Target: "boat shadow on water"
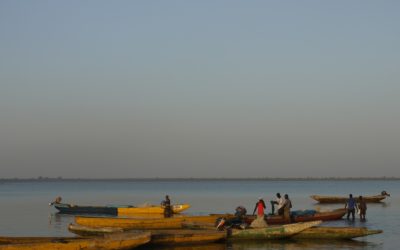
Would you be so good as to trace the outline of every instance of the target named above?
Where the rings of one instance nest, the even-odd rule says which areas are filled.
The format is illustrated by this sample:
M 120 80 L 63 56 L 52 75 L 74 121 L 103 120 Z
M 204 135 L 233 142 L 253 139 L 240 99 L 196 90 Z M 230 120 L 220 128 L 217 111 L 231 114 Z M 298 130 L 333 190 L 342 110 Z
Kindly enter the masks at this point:
M 274 250 L 292 250 L 315 249 L 319 250 L 324 249 L 380 249 L 381 245 L 369 242 L 360 241 L 352 240 L 320 240 L 316 241 L 302 240 L 277 240 L 273 241 L 247 241 L 235 242 L 219 243 L 195 245 L 169 246 L 164 247 L 145 245 L 135 248 L 138 250 L 153 250 L 157 249 L 164 250 L 250 250 L 248 249 L 255 250 L 269 249 Z
M 373 243 L 353 240 L 317 240 L 319 241 L 311 240 L 284 240 L 286 241 L 281 241 L 255 242 L 257 241 L 240 242 L 227 245 L 226 249 L 233 250 L 245 250 L 252 249 L 256 250 L 260 249 L 292 250 L 315 249 L 321 250 L 322 249 L 379 249 L 379 245 Z

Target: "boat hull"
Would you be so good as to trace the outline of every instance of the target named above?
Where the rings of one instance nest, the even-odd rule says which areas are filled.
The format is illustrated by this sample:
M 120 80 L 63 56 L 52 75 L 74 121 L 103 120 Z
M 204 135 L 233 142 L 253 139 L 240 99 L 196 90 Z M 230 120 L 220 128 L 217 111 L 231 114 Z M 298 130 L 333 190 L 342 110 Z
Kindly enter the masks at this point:
M 320 203 L 340 203 L 345 204 L 349 198 L 348 197 L 332 196 L 326 196 L 316 195 L 312 195 L 311 198 L 319 202 Z M 386 195 L 377 195 L 373 196 L 363 196 L 363 200 L 368 203 L 378 203 L 385 199 L 386 197 Z M 358 201 L 358 197 L 353 197 L 357 200 L 355 201 Z
M 67 214 L 98 214 L 113 215 L 117 215 L 119 210 L 115 207 L 97 206 L 78 206 L 67 204 L 54 204 L 54 206 L 60 213 Z
M 338 220 L 342 218 L 345 215 L 346 211 L 345 209 L 337 209 L 331 211 L 315 213 L 314 215 L 302 215 L 294 216 L 290 222 L 300 222 L 319 221 L 317 220 L 325 221 Z M 288 221 L 281 216 L 275 215 L 273 216 L 267 216 L 267 223 L 271 225 L 282 224 L 288 223 Z
M 312 227 L 300 232 L 300 233 L 296 234 L 291 238 L 296 239 L 338 239 L 336 240 L 343 239 L 351 239 L 359 237 L 362 237 L 370 235 L 382 233 L 382 230 L 372 230 L 362 227 Z
M 254 229 L 246 229 L 242 230 L 238 229 L 232 229 L 228 235 L 228 239 L 233 240 L 275 240 L 288 238 L 306 229 L 320 224 L 323 221 L 314 221 L 312 222 L 307 222 L 290 224 L 279 226 L 272 226 L 264 228 Z
M 143 232 L 139 233 L 125 233 L 109 235 L 101 237 L 87 238 L 66 238 L 38 237 L 1 237 L 4 245 L 0 245 L 0 250 L 50 250 L 48 249 L 57 250 L 95 250 L 99 249 L 108 250 L 116 250 L 131 249 L 140 245 L 147 243 L 151 240 L 151 233 L 147 232 Z
M 158 214 L 160 215 L 164 213 L 164 209 L 161 205 L 157 206 L 137 207 L 130 206 L 122 207 L 100 206 L 80 206 L 62 203 L 54 204 L 54 206 L 60 213 L 67 214 L 86 214 L 109 215 L 129 215 L 152 214 Z M 179 213 L 191 207 L 189 204 L 176 204 L 172 206 L 173 213 Z
M 281 216 L 277 215 L 270 215 L 266 217 L 267 224 L 272 225 L 278 225 L 287 224 L 293 222 L 300 222 L 319 221 L 317 220 L 325 221 L 338 220 L 342 218 L 345 214 L 346 210 L 342 208 L 340 209 L 336 209 L 331 211 L 323 212 L 319 212 L 312 215 L 300 215 L 292 217 L 290 221 L 285 219 Z M 235 216 L 232 214 L 212 214 L 212 216 L 224 217 L 225 218 L 230 219 L 228 218 L 233 218 Z M 247 215 L 249 216 L 245 216 L 245 221 L 250 224 L 256 217 L 251 215 Z
M 181 229 L 184 222 L 195 222 L 214 223 L 218 216 L 187 216 L 167 218 L 146 219 L 134 218 L 118 218 L 96 217 L 88 217 L 76 216 L 75 219 L 76 224 L 84 226 L 93 227 L 114 227 L 121 228 L 125 230 L 132 229 L 144 230 L 149 229 Z
M 165 209 L 161 206 L 150 206 L 148 207 L 119 207 L 118 210 L 118 215 L 126 215 L 145 214 L 163 214 Z M 190 206 L 189 204 L 175 204 L 177 205 L 172 205 L 172 209 L 173 213 L 179 213 L 191 207 Z
M 200 244 L 215 242 L 226 238 L 226 232 L 222 231 L 218 231 L 214 229 L 210 230 L 196 230 L 180 229 L 176 230 L 172 229 L 173 230 L 150 230 L 151 234 L 151 239 L 150 244 L 161 245 L 193 244 Z M 101 235 L 121 232 L 125 231 L 121 228 L 94 228 L 71 224 L 68 228 L 69 231 L 81 236 L 86 236 Z

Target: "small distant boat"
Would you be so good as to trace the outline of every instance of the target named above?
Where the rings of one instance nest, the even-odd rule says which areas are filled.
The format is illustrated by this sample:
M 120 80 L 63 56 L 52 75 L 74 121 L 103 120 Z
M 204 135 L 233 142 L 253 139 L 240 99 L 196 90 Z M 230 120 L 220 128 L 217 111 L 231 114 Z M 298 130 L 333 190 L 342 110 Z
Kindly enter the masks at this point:
M 131 249 L 149 242 L 151 239 L 151 233 L 147 232 L 128 232 L 130 233 L 125 233 L 101 236 L 102 237 L 85 238 L 63 237 L 65 238 L 55 237 L 0 237 L 0 250 L 47 250 L 51 249 L 60 250 L 95 250 L 99 249 L 108 250 L 116 250 Z
M 336 240 L 343 239 L 351 239 L 359 237 L 362 237 L 370 235 L 382 233 L 382 230 L 371 230 L 364 227 L 313 227 L 304 230 L 297 234 L 296 234 L 291 238 L 296 239 L 338 239 Z
M 226 232 L 222 231 L 218 231 L 214 228 L 210 230 L 191 230 L 187 229 L 157 230 L 150 230 L 151 234 L 151 239 L 150 244 L 161 245 L 193 244 L 202 244 L 206 243 L 215 242 L 226 238 Z M 95 228 L 78 225 L 70 224 L 68 228 L 69 231 L 78 235 L 83 236 L 102 235 L 106 234 L 123 232 L 125 230 L 121 228 L 114 228 L 110 227 L 104 228 Z
M 346 203 L 349 198 L 345 196 L 335 196 L 311 195 L 310 197 L 320 203 Z M 368 203 L 376 203 L 380 202 L 387 197 L 391 195 L 386 192 L 387 191 L 382 191 L 381 194 L 377 195 L 369 196 L 363 196 L 363 200 L 364 200 Z M 358 196 L 354 196 L 354 197 L 358 202 Z
M 319 225 L 323 221 L 313 221 L 311 222 L 305 222 L 299 223 L 289 224 L 278 226 L 272 226 L 264 228 L 251 229 L 231 229 L 231 232 L 228 233 L 228 239 L 231 240 L 275 240 L 289 238 L 298 233 L 311 227 Z
M 164 208 L 160 205 L 151 205 L 142 207 L 126 206 L 80 206 L 71 204 L 61 203 L 51 203 L 60 213 L 67 214 L 87 214 L 110 215 L 127 215 L 150 214 L 164 214 Z M 179 213 L 191 207 L 189 204 L 176 204 L 172 206 L 173 213 Z
M 218 216 L 186 216 L 166 218 L 153 218 L 155 219 L 147 218 L 126 218 L 114 217 L 116 218 L 108 217 L 90 217 L 76 216 L 75 219 L 76 224 L 91 227 L 114 227 L 121 228 L 125 230 L 132 229 L 142 230 L 155 229 L 181 229 L 184 222 L 195 222 L 214 223 Z

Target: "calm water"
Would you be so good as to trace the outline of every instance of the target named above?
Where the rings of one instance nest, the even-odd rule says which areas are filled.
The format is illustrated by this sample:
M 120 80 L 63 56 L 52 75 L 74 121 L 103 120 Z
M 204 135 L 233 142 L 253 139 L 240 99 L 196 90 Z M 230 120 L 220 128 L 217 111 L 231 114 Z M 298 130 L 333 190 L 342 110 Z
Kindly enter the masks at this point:
M 17 236 L 72 236 L 67 229 L 67 225 L 73 221 L 73 216 L 55 214 L 56 210 L 47 204 L 57 196 L 62 196 L 64 202 L 83 205 L 132 204 L 138 205 L 146 203 L 159 204 L 165 194 L 169 194 L 173 202 L 189 203 L 193 206 L 186 212 L 190 214 L 200 214 L 232 212 L 237 205 L 244 205 L 249 211 L 253 209 L 258 197 L 262 196 L 267 201 L 274 198 L 275 192 L 288 193 L 292 200 L 295 209 L 313 209 L 328 210 L 343 206 L 338 204 L 328 205 L 318 205 L 308 196 L 312 194 L 336 194 L 347 195 L 348 193 L 370 195 L 377 194 L 384 190 L 392 194 L 383 204 L 369 204 L 367 212 L 367 222 L 361 222 L 357 219 L 354 223 L 343 220 L 325 223 L 323 225 L 344 226 L 360 226 L 384 230 L 383 234 L 370 236 L 352 241 L 327 242 L 321 241 L 315 242 L 296 242 L 292 241 L 278 242 L 248 242 L 229 244 L 215 244 L 192 247 L 177 247 L 165 249 L 186 249 L 190 250 L 229 249 L 247 250 L 272 249 L 290 250 L 305 249 L 398 249 L 398 230 L 400 226 L 399 216 L 400 212 L 400 181 L 256 181 L 249 181 L 85 181 L 7 182 L 0 182 L 0 235 Z

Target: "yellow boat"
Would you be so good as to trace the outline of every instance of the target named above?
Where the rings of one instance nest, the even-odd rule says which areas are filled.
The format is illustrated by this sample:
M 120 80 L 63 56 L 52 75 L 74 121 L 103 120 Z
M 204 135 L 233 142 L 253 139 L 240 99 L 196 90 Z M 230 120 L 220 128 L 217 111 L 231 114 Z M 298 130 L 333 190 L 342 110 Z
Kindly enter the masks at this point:
M 0 250 L 83 250 L 81 249 L 90 250 L 96 250 L 100 249 L 105 250 L 118 250 L 131 249 L 140 245 L 147 243 L 151 240 L 151 232 L 130 232 L 128 233 L 119 233 L 110 235 L 106 235 L 92 238 L 79 238 L 67 237 L 63 238 L 51 237 L 0 237 Z
M 108 217 L 88 217 L 76 216 L 75 219 L 76 224 L 89 227 L 116 227 L 124 229 L 138 229 L 142 230 L 149 229 L 178 229 L 182 228 L 182 223 L 194 223 L 198 222 L 207 223 L 214 223 L 218 216 L 212 216 L 208 215 L 206 216 L 188 216 L 165 218 L 157 218 L 153 219 L 147 218 L 146 219 L 140 218 L 130 218 Z
M 217 241 L 225 239 L 227 233 L 223 231 L 218 231 L 214 228 L 211 230 L 201 230 L 179 229 L 150 230 L 151 234 L 151 239 L 150 244 L 161 245 L 169 245 L 192 244 L 203 244 Z M 70 224 L 68 228 L 69 231 L 78 235 L 83 236 L 88 236 L 109 234 L 121 232 L 125 231 L 121 228 L 105 228 L 101 227 L 95 228 L 77 225 Z
M 118 215 L 128 215 L 147 214 L 162 214 L 164 213 L 164 209 L 161 205 L 155 206 L 157 205 L 150 205 L 152 206 L 140 207 L 118 207 L 117 210 Z M 173 213 L 179 213 L 191 207 L 190 206 L 189 204 L 175 204 L 171 206 L 172 208 Z

